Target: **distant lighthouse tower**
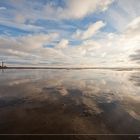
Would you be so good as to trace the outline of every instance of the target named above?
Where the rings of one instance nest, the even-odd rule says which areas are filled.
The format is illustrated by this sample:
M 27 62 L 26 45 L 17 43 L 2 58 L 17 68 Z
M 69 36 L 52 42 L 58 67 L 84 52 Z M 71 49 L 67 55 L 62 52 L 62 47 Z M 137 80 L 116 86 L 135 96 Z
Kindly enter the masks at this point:
M 4 66 L 4 62 L 2 60 L 2 69 Z
M 2 60 L 0 68 L 4 69 L 8 67 L 6 66 L 5 65 L 5 64 Z

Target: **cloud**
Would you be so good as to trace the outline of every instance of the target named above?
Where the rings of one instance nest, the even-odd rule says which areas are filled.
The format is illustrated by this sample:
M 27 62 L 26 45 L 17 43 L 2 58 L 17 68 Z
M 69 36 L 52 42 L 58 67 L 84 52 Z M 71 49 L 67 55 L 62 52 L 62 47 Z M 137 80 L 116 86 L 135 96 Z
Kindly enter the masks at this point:
M 95 54 L 97 50 L 102 48 L 102 47 L 98 42 L 91 40 L 87 40 L 85 41 L 80 45 L 77 47 L 78 51 L 81 53 L 82 57 L 86 56 L 87 57 L 91 57 Z
M 14 0 L 10 0 L 7 5 L 7 1 L 4 2 L 7 7 L 4 7 L 4 6 L 0 8 L 2 12 L 0 14 L 0 25 L 6 26 L 15 29 L 17 29 L 25 31 L 34 32 L 41 32 L 46 31 L 45 26 L 45 24 L 40 24 L 42 25 L 37 24 L 39 20 L 48 20 L 59 21 L 75 19 L 80 19 L 84 18 L 90 14 L 94 14 L 92 13 L 103 11 L 108 8 L 108 7 L 112 2 L 112 0 L 104 0 L 102 3 L 101 0 L 89 0 L 81 2 L 81 0 L 72 0 L 64 1 L 64 2 L 63 6 L 54 1 L 45 1 L 47 2 L 39 1 L 35 0 L 33 4 L 32 1 L 24 0 L 20 0 L 18 1 Z
M 11 4 L 13 8 L 9 8 L 7 12 L 7 13 L 5 13 L 2 14 L 2 18 L 4 14 L 5 15 L 9 15 L 7 14 L 8 12 L 11 16 L 5 19 L 5 20 L 10 21 L 12 20 L 13 23 L 25 23 L 30 20 L 30 21 L 34 22 L 39 19 L 52 19 L 56 20 L 65 19 L 81 19 L 93 13 L 102 11 L 107 10 L 109 6 L 112 2 L 112 0 L 103 0 L 105 1 L 99 0 L 88 0 L 80 2 L 82 1 L 80 0 L 72 0 L 62 1 L 64 2 L 63 6 L 59 5 L 57 2 L 51 0 L 46 2 L 40 1 L 35 0 L 33 4 L 32 1 L 24 0 L 14 1 L 16 0 L 11 0 L 7 3 L 10 4 Z M 3 7 L 2 9 L 4 9 Z
M 78 54 L 80 60 L 81 59 L 83 63 L 84 64 L 90 65 L 107 66 L 113 66 L 111 67 L 120 66 L 124 66 L 122 67 L 129 66 L 136 66 L 136 63 L 133 61 L 131 61 L 129 56 L 133 54 L 135 51 L 139 49 L 140 39 L 139 21 L 139 17 L 137 17 L 134 19 L 127 25 L 125 30 L 121 33 L 111 33 L 99 32 L 98 34 L 99 38 L 97 39 L 91 39 L 83 41 L 80 45 L 75 47 L 75 50 L 76 50 L 77 47 L 77 52 L 75 51 L 75 54 Z
M 17 59 L 22 62 L 22 61 L 26 60 L 24 61 L 31 64 L 34 64 L 36 61 L 36 64 L 43 63 L 50 63 L 57 62 L 57 60 L 62 59 L 64 56 L 61 52 L 56 50 L 52 48 L 47 48 L 43 46 L 46 45 L 53 41 L 53 40 L 57 39 L 58 35 L 57 33 L 53 33 L 51 34 L 45 34 L 31 35 L 16 37 L 5 37 L 7 36 L 0 37 L 0 56 L 5 59 L 6 62 L 13 60 L 11 61 L 16 62 Z M 63 62 L 65 60 L 61 60 L 63 64 Z
M 82 1 L 80 0 L 69 0 L 67 1 L 66 2 L 66 7 L 62 8 L 59 8 L 58 11 L 58 16 L 63 19 L 67 19 L 70 18 L 75 19 L 79 19 L 84 17 L 88 15 L 97 11 L 103 11 L 107 9 L 108 7 L 112 2 L 112 0 L 103 0 L 105 1 L 99 0 L 88 0 L 80 2 Z
M 110 24 L 111 28 L 112 28 L 117 31 L 121 32 L 126 28 L 127 24 L 131 22 L 133 20 L 140 15 L 140 1 L 138 0 L 129 0 L 129 3 L 128 0 L 114 0 L 114 2 L 108 10 L 107 10 L 102 18 L 108 23 Z
M 136 50 L 135 52 L 137 53 L 130 55 L 131 60 L 136 62 L 136 63 L 140 64 L 140 50 Z
M 5 49 L 6 48 L 14 49 L 17 50 L 21 50 L 26 52 L 27 51 L 33 50 L 38 48 L 42 48 L 45 44 L 50 42 L 54 40 L 54 39 L 58 37 L 58 34 L 56 33 L 53 33 L 49 34 L 42 34 L 28 35 L 16 37 L 12 37 L 2 36 L 0 38 L 0 44 L 1 48 Z
M 126 30 L 126 34 L 130 35 L 130 37 L 139 36 L 140 36 L 140 16 L 139 16 L 134 19 L 127 25 Z
M 55 48 L 60 49 L 64 49 L 68 47 L 69 41 L 65 39 L 62 39 L 56 46 Z
M 0 25 L 6 26 L 12 28 L 19 29 L 20 30 L 27 31 L 40 32 L 44 30 L 44 28 L 39 26 L 29 24 L 15 23 L 14 22 L 1 20 L 0 23 Z
M 34 0 L 34 2 L 26 0 L 9 0 L 8 2 L 4 0 L 1 5 L 7 9 L 1 8 L 0 17 L 0 29 L 1 33 L 0 38 L 0 56 L 5 57 L 8 61 L 12 63 L 14 62 L 19 64 L 27 62 L 31 64 L 45 65 L 66 65 L 73 66 L 77 65 L 96 66 L 129 66 L 138 65 L 138 61 L 134 60 L 139 58 L 139 53 L 136 51 L 139 50 L 140 38 L 140 33 L 139 0 L 130 0 L 130 4 L 125 0 L 86 0 L 81 2 L 81 0 L 53 1 L 45 0 Z
M 0 10 L 6 10 L 8 8 L 4 7 L 0 7 Z
M 84 40 L 85 39 L 91 38 L 93 36 L 103 27 L 105 26 L 105 23 L 102 21 L 96 21 L 98 22 L 89 25 L 87 29 L 87 30 L 84 31 L 78 30 L 76 32 L 73 36 L 75 38 Z
M 102 38 L 100 38 L 97 40 L 90 39 L 84 40 L 78 45 L 76 45 L 71 47 L 70 40 L 62 38 L 61 39 L 57 33 L 29 35 L 17 37 L 6 37 L 4 36 L 0 38 L 0 52 L 1 56 L 7 56 L 7 58 L 11 57 L 12 61 L 21 60 L 26 63 L 26 61 L 31 64 L 43 65 L 47 64 L 48 65 L 56 65 L 83 66 L 123 66 L 130 66 L 135 65 L 135 62 L 132 58 L 134 59 L 139 58 L 139 54 L 133 55 L 132 55 L 139 47 L 139 34 L 136 34 L 135 29 L 140 26 L 136 26 L 140 23 L 138 21 L 137 24 L 132 24 L 136 19 L 133 20 L 133 21 L 129 23 L 126 29 L 122 34 L 108 33 L 104 34 Z M 55 46 L 52 48 L 46 47 L 53 42 L 57 41 L 53 45 Z M 59 43 L 57 43 L 58 38 L 59 39 L 60 39 Z M 98 33 L 102 35 L 102 32 Z
M 103 47 L 100 53 L 103 51 L 107 54 L 106 56 L 106 60 L 108 64 L 110 60 L 113 61 L 117 61 L 113 64 L 117 65 L 117 64 L 125 66 L 125 65 L 132 66 L 137 65 L 132 61 L 130 61 L 130 56 L 131 58 L 131 60 L 134 59 L 138 59 L 139 58 L 138 54 L 139 56 L 138 51 L 136 55 L 131 55 L 137 50 L 139 50 L 140 38 L 140 22 L 139 17 L 137 17 L 134 19 L 127 25 L 125 30 L 120 34 L 110 33 L 104 36 L 104 38 L 100 39 L 100 43 L 101 43 Z

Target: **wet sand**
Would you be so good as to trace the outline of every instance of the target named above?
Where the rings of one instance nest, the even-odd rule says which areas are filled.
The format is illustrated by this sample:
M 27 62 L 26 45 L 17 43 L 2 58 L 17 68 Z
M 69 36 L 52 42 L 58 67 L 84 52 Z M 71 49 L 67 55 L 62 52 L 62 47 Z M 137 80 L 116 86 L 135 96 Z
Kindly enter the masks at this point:
M 139 139 L 140 129 L 140 71 L 127 71 L 105 70 L 58 70 L 54 69 L 40 70 L 8 70 L 8 69 L 0 73 L 0 134 L 48 134 L 51 136 L 37 136 L 42 139 L 49 138 L 53 139 L 57 138 L 62 139 L 83 139 L 87 140 L 92 139 L 119 139 Z M 35 139 L 35 136 L 23 136 L 27 138 Z M 22 136 L 12 136 L 17 138 L 24 139 Z M 106 135 L 110 133 L 110 137 Z M 135 133 L 135 137 L 131 135 Z M 57 134 L 57 137 L 52 135 Z

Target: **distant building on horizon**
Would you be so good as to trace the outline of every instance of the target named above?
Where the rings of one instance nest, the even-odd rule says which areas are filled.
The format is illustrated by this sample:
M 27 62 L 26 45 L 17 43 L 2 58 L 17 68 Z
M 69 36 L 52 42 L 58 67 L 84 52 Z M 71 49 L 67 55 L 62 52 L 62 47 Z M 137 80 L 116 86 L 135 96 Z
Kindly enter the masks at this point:
M 4 62 L 2 60 L 2 67 L 4 67 Z
M 6 68 L 6 66 L 5 66 L 3 61 L 2 60 L 0 68 Z

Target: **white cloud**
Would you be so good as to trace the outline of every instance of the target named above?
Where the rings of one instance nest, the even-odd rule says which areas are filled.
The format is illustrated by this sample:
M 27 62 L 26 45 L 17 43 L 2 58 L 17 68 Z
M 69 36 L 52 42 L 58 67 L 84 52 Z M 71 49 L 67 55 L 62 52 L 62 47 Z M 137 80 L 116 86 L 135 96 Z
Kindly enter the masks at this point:
M 116 0 L 114 4 L 108 10 L 108 6 L 112 3 L 112 0 L 86 0 L 81 2 L 81 0 L 70 0 L 64 1 L 65 3 L 63 7 L 61 7 L 52 1 L 47 1 L 47 4 L 42 4 L 41 1 L 36 1 L 33 4 L 31 1 L 21 0 L 10 0 L 11 4 L 14 8 L 7 8 L 5 11 L 4 8 L 0 8 L 0 24 L 8 27 L 17 28 L 23 30 L 32 32 L 32 35 L 18 36 L 14 37 L 8 36 L 0 36 L 0 55 L 6 57 L 12 61 L 26 61 L 26 60 L 32 64 L 45 64 L 45 63 L 54 65 L 59 64 L 77 65 L 100 66 L 121 66 L 134 64 L 136 63 L 130 60 L 129 55 L 133 54 L 139 48 L 140 40 L 140 29 L 139 4 L 139 0 L 134 0 L 135 2 L 133 4 L 133 0 L 130 0 L 130 3 L 125 0 Z M 81 24 L 85 23 L 82 19 L 87 16 L 93 13 L 98 13 L 100 12 L 98 19 L 100 21 L 96 21 L 87 27 L 88 20 L 83 28 L 84 30 L 80 29 Z M 49 32 L 56 32 L 57 29 L 53 29 L 58 27 L 53 24 L 51 25 L 51 30 L 49 27 L 51 22 L 56 23 L 59 27 L 59 35 L 56 33 L 48 33 Z M 106 18 L 100 17 L 101 11 L 107 10 L 104 14 Z M 46 24 L 50 21 L 46 21 L 46 19 L 53 19 L 50 23 Z M 107 27 L 104 31 L 100 30 L 106 25 Z M 54 46 L 53 48 L 46 47 L 50 45 L 50 44 Z M 72 37 L 72 32 L 75 30 L 76 31 Z M 80 42 L 82 43 L 74 46 L 73 44 L 79 43 Z M 114 33 L 113 32 L 112 27 L 116 29 Z M 47 32 L 48 35 L 39 32 Z M 66 28 L 65 33 L 61 30 Z M 96 14 L 92 17 L 96 19 Z M 72 26 L 74 30 L 70 30 Z M 11 30 L 8 32 L 12 32 Z
M 136 66 L 136 63 L 132 61 L 131 61 L 129 56 L 135 52 L 135 51 L 139 49 L 140 39 L 140 31 L 139 27 L 140 27 L 139 17 L 137 17 L 129 23 L 128 24 L 126 27 L 126 29 L 120 34 L 110 33 L 105 35 L 104 38 L 99 39 L 98 42 L 102 47 L 103 48 L 99 50 L 101 51 L 97 53 L 97 55 L 99 54 L 106 53 L 104 61 L 105 60 L 107 65 L 109 64 L 117 66 Z
M 58 44 L 58 46 L 57 44 L 55 48 L 60 49 L 64 49 L 68 47 L 69 41 L 65 39 L 62 39 Z
M 138 18 L 135 18 L 132 22 L 128 24 L 127 28 L 133 28 L 134 29 L 139 27 L 140 28 L 139 26 L 140 22 L 140 17 L 136 17 Z
M 111 26 L 116 30 L 120 32 L 122 32 L 124 30 L 128 23 L 129 23 L 133 20 L 140 15 L 140 1 L 138 0 L 114 0 L 114 4 L 113 4 L 114 6 L 113 7 L 108 9 L 108 11 L 106 11 L 104 18 L 105 21 L 109 22 L 110 26 Z
M 4 7 L 0 7 L 0 10 L 6 10 L 8 8 Z
M 85 40 L 79 45 L 73 46 L 74 47 L 69 47 L 69 41 L 70 40 L 61 38 L 60 42 L 53 47 L 55 48 L 51 48 L 43 47 L 48 45 L 54 41 L 58 39 L 59 35 L 57 33 L 47 34 L 43 34 L 31 35 L 15 37 L 5 37 L 7 36 L 0 37 L 0 55 L 12 60 L 13 61 L 17 62 L 15 61 L 19 60 L 33 64 L 41 65 L 46 63 L 50 65 L 63 65 L 74 66 L 78 65 L 95 66 L 132 66 L 136 65 L 135 61 L 131 61 L 130 57 L 129 56 L 139 49 L 140 39 L 139 21 L 139 17 L 137 17 L 137 18 L 130 22 L 126 28 L 126 29 L 122 34 L 110 33 L 106 33 L 103 37 L 98 39 L 98 40 L 89 39 Z
M 137 34 L 140 38 L 140 16 L 138 17 L 137 17 L 133 20 L 131 20 L 133 21 L 129 23 L 126 28 L 126 34 L 131 36 L 132 37 L 137 36 Z
M 56 19 L 54 20 L 61 19 L 81 19 L 85 17 L 90 14 L 97 12 L 103 11 L 107 9 L 112 2 L 114 0 L 103 0 L 105 1 L 99 0 L 85 0 L 81 2 L 81 0 L 68 0 L 63 2 L 65 2 L 64 7 L 61 7 L 59 4 L 57 7 L 53 5 L 56 5 L 51 1 L 49 1 L 45 4 L 41 3 L 43 2 L 35 1 L 33 4 L 31 1 L 21 0 L 17 1 L 13 0 L 10 0 L 9 3 L 15 8 L 13 9 L 8 9 L 7 13 L 8 12 L 10 13 L 11 17 L 6 19 L 7 21 L 12 20 L 13 23 L 26 23 L 27 20 L 30 20 L 35 21 L 39 19 Z M 3 10 L 4 8 L 2 7 L 1 9 Z M 36 8 L 37 7 L 39 8 Z M 2 15 L 3 17 L 3 14 Z
M 82 18 L 92 13 L 93 13 L 98 10 L 101 11 L 103 11 L 107 9 L 108 7 L 112 2 L 112 0 L 103 0 L 105 1 L 99 0 L 85 0 L 81 2 L 81 0 L 70 0 L 66 1 L 66 8 L 63 9 L 61 8 L 58 9 L 58 16 L 61 18 L 67 19 L 68 18 L 72 18 L 77 19 Z
M 34 62 L 38 62 L 39 63 L 43 61 L 44 63 L 50 61 L 54 62 L 58 60 L 59 58 L 63 58 L 64 56 L 62 53 L 52 48 L 47 48 L 43 46 L 46 45 L 53 41 L 53 40 L 57 39 L 58 35 L 57 33 L 52 33 L 52 34 L 45 35 L 47 34 L 30 35 L 17 37 L 5 37 L 7 36 L 0 37 L 0 56 L 5 58 L 7 62 L 8 61 L 12 61 L 11 60 L 16 62 L 16 60 L 20 60 L 21 62 L 24 60 L 31 64 L 34 64 Z
M 83 41 L 83 43 L 79 46 L 77 48 L 79 52 L 81 52 L 82 57 L 92 57 L 93 54 L 94 56 L 94 52 L 95 54 L 97 49 L 101 49 L 102 45 L 101 47 L 100 45 L 97 41 L 89 40 L 85 40 L 87 41 Z
M 97 21 L 97 22 L 90 25 L 89 26 L 87 29 L 87 30 L 84 31 L 78 30 L 76 32 L 73 36 L 75 38 L 84 40 L 85 39 L 91 38 L 93 36 L 103 27 L 105 26 L 105 23 L 102 21 Z
M 54 6 L 56 3 L 48 0 L 46 4 L 42 3 L 42 1 L 35 1 L 33 4 L 31 1 L 25 0 L 9 0 L 8 5 L 11 5 L 11 7 L 0 7 L 3 11 L 0 14 L 0 24 L 6 26 L 14 28 L 17 28 L 21 30 L 35 32 L 40 32 L 45 31 L 44 24 L 43 26 L 35 25 L 36 21 L 40 20 L 45 20 L 52 19 L 56 21 L 60 21 L 64 19 L 70 20 L 71 19 L 81 19 L 85 17 L 90 14 L 97 12 L 103 11 L 108 8 L 108 7 L 112 2 L 112 0 L 103 0 L 105 1 L 99 0 L 85 0 L 81 2 L 81 0 L 70 0 L 64 1 L 65 5 L 64 3 L 65 6 L 61 7 L 60 5 Z M 7 8 L 6 9 L 6 10 L 3 9 Z
M 2 19 L 0 20 L 0 24 L 6 26 L 10 27 L 15 28 L 26 31 L 34 31 L 35 32 L 42 31 L 45 29 L 42 27 L 38 26 L 29 24 L 17 23 L 9 21 Z

